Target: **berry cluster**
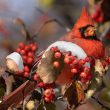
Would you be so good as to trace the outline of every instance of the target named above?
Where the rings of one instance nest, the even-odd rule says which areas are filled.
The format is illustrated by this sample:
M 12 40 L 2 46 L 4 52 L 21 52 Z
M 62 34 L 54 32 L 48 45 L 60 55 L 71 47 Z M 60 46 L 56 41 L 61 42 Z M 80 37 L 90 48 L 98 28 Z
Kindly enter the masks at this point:
M 104 60 L 102 62 L 103 67 L 105 68 L 105 67 L 110 65 L 110 57 L 108 56 L 106 56 Z
M 53 102 L 55 98 L 55 96 L 54 92 L 52 88 L 48 88 L 50 89 L 46 89 L 44 92 L 44 101 L 48 103 Z
M 52 47 L 51 50 L 54 51 L 54 55 L 55 61 L 54 59 L 53 65 L 56 69 L 60 68 L 61 64 L 60 66 L 60 60 L 63 56 L 63 61 L 65 65 L 69 66 L 71 70 L 70 70 L 73 75 L 74 77 L 75 75 L 75 79 L 76 78 L 82 82 L 86 82 L 90 80 L 92 78 L 92 74 L 90 72 L 90 68 L 85 66 L 86 63 L 89 62 L 90 62 L 90 58 L 88 57 L 87 57 L 84 59 L 79 59 L 75 56 L 72 55 L 71 52 L 62 52 L 56 47 Z
M 99 23 L 103 22 L 104 16 L 103 17 L 103 13 L 101 9 L 102 8 L 96 8 L 96 9 L 95 13 L 91 14 L 91 16 L 94 20 L 95 22 Z
M 16 51 L 21 54 L 21 55 L 23 59 L 24 67 L 23 72 L 18 72 L 18 74 L 24 73 L 23 74 L 24 77 L 28 77 L 31 69 L 33 65 L 35 58 L 35 53 L 38 48 L 37 44 L 36 43 L 24 44 L 22 41 L 21 43 L 20 41 L 19 46 Z M 38 76 L 36 73 L 34 76 L 34 80 L 37 80 Z

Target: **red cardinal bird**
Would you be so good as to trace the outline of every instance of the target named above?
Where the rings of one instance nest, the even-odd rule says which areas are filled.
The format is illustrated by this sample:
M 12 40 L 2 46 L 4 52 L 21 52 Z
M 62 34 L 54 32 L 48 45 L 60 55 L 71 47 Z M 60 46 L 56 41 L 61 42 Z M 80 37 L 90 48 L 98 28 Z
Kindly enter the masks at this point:
M 92 20 L 87 12 L 85 6 L 82 11 L 82 13 L 80 17 L 76 23 L 73 28 L 68 35 L 63 38 L 63 40 L 71 42 L 76 44 L 82 48 L 85 52 L 87 55 L 88 56 L 92 56 L 96 58 L 99 58 L 104 57 L 105 52 L 103 44 L 96 36 L 94 24 Z
M 96 36 L 94 24 L 92 20 L 89 16 L 87 12 L 85 6 L 82 11 L 82 13 L 80 17 L 76 23 L 73 28 L 65 37 L 61 38 L 62 41 L 58 41 L 49 46 L 47 49 L 48 50 L 52 47 L 53 47 L 57 46 L 60 50 L 61 51 L 71 51 L 71 52 L 75 57 L 76 55 L 79 59 L 83 59 L 87 57 L 87 56 L 91 57 L 98 58 L 104 57 L 104 48 L 103 44 Z M 72 78 L 73 74 L 71 73 L 69 68 L 67 67 L 64 68 L 64 69 L 58 77 L 57 83 L 58 82 L 60 84 L 64 84 L 70 80 Z M 52 83 L 49 78 L 45 78 L 48 79 L 48 80 L 44 82 L 46 83 Z
M 92 20 L 89 16 L 87 12 L 85 6 L 82 11 L 82 13 L 80 17 L 76 23 L 73 28 L 65 37 L 61 38 L 61 40 L 68 42 L 72 42 L 72 43 L 77 45 L 78 46 L 83 49 L 87 56 L 96 58 L 100 58 L 104 57 L 105 53 L 104 46 L 103 44 L 96 36 L 94 24 Z M 68 82 L 72 76 L 71 71 L 70 73 L 69 69 L 65 68 L 63 72 L 59 75 L 57 82 L 60 84 L 64 84 Z M 80 58 L 82 56 L 82 52 L 79 51 L 75 48 L 77 47 L 73 47 L 72 51 L 76 50 L 75 51 L 78 57 Z M 62 42 L 61 44 L 63 45 Z M 85 57 L 84 55 L 83 58 Z

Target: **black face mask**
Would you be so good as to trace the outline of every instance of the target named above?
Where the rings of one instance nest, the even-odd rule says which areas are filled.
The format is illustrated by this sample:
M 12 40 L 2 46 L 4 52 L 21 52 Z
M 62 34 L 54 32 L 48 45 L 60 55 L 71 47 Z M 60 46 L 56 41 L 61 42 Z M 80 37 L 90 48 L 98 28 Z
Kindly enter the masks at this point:
M 95 26 L 89 25 L 86 26 L 79 29 L 79 30 L 83 38 L 93 40 L 100 40 L 96 37 L 96 33 L 94 36 L 89 36 L 85 37 L 84 33 L 85 31 L 89 26 L 93 27 Z

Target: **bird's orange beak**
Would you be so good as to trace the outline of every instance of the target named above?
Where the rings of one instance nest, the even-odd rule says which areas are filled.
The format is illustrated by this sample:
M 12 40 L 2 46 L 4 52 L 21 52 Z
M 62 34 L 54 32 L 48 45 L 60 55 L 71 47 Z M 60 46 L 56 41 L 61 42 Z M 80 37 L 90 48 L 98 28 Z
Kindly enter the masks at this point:
M 85 37 L 90 36 L 94 36 L 95 34 L 96 28 L 94 27 L 88 27 L 85 32 L 84 35 L 85 33 Z

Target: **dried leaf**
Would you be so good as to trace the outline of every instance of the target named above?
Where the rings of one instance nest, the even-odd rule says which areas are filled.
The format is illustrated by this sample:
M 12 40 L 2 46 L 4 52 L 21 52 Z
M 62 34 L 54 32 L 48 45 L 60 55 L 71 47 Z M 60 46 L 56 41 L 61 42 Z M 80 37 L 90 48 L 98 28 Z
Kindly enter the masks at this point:
M 74 104 L 75 107 L 77 107 L 79 103 L 83 100 L 84 100 L 84 96 L 85 98 L 83 88 L 81 84 L 77 81 L 73 81 L 67 89 L 64 95 L 67 99 L 69 103 L 69 104 L 71 108 Z
M 60 60 L 62 61 L 59 61 L 61 66 L 59 67 L 61 68 L 56 69 L 54 68 L 53 63 L 55 59 L 54 56 L 54 52 L 49 50 L 50 51 L 45 52 L 42 59 L 41 58 L 41 62 L 40 62 L 38 67 L 37 72 L 42 80 L 43 80 L 44 83 L 52 83 L 56 80 L 62 69 L 64 65 L 62 59 Z

